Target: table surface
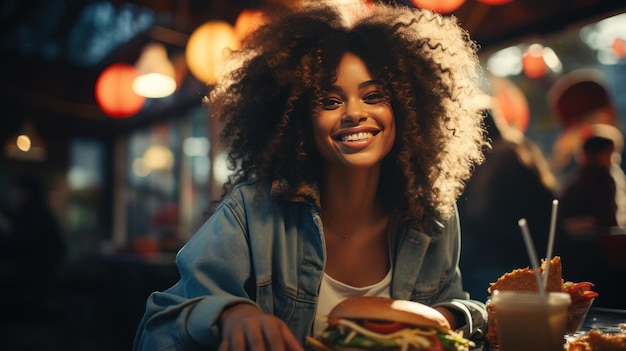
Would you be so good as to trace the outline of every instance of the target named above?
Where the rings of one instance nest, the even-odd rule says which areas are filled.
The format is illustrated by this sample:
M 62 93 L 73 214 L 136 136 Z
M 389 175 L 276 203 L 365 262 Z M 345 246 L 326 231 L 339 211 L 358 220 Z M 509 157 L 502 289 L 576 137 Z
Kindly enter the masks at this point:
M 626 323 L 626 310 L 619 309 L 599 308 L 594 308 L 592 307 L 586 317 L 581 331 L 588 331 L 592 329 L 596 329 L 605 332 L 620 332 L 619 324 Z
M 591 307 L 579 332 L 585 332 L 594 329 L 609 333 L 614 332 L 620 332 L 619 324 L 626 323 L 626 310 L 605 308 L 597 308 Z M 496 350 L 498 349 L 493 349 L 486 343 L 482 342 L 478 342 L 476 347 L 470 351 L 487 351 Z

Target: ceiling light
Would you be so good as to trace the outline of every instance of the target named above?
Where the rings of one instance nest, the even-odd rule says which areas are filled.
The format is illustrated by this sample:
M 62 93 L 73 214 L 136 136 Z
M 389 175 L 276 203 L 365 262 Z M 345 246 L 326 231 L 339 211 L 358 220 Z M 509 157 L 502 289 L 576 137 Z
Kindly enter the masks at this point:
M 47 152 L 43 141 L 37 132 L 33 122 L 28 121 L 18 133 L 8 139 L 5 145 L 5 155 L 11 158 L 30 161 L 41 161 L 45 159 Z
M 162 98 L 173 94 L 177 86 L 175 79 L 175 72 L 174 67 L 168 57 L 166 47 L 159 43 L 150 43 L 145 47 L 135 65 L 139 75 L 133 80 L 132 88 L 138 95 L 149 98 Z

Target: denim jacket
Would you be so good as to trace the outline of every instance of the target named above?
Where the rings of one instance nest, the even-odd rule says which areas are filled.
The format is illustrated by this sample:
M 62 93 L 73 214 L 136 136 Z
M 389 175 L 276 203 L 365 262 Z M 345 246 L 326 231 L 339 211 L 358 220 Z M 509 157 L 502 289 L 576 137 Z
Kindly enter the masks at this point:
M 215 212 L 178 253 L 176 261 L 181 277 L 178 283 L 163 292 L 154 292 L 148 298 L 145 312 L 136 335 L 133 350 L 169 350 L 216 349 L 221 339 L 217 325 L 219 314 L 228 306 L 239 303 L 255 304 L 261 309 L 282 319 L 301 342 L 306 346 L 305 337 L 311 333 L 316 310 L 316 303 L 324 269 L 326 252 L 319 209 L 315 201 L 286 201 L 264 194 L 262 198 L 257 197 L 256 183 L 239 184 L 220 205 Z M 442 232 L 432 236 L 400 225 L 395 235 L 394 266 L 390 293 L 392 298 L 411 300 L 432 306 L 452 307 L 465 315 L 466 323 L 462 329 L 466 337 L 483 334 L 486 324 L 486 311 L 483 303 L 471 300 L 463 290 L 459 268 L 460 234 L 458 218 L 454 217 L 444 227 Z

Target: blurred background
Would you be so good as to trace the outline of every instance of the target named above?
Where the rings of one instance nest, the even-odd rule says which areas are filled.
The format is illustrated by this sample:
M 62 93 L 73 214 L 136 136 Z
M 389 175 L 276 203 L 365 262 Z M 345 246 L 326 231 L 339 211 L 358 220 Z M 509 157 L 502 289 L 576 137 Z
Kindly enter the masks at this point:
M 215 82 L 214 68 L 224 48 L 236 48 L 240 41 L 263 20 L 262 7 L 277 5 L 298 7 L 303 0 L 182 0 L 127 1 L 67 0 L 3 0 L 0 9 L 0 48 L 4 68 L 0 80 L 0 239 L 0 270 L 2 285 L 0 317 L 0 349 L 10 350 L 64 350 L 129 350 L 148 293 L 166 288 L 177 280 L 174 255 L 205 219 L 209 204 L 221 195 L 220 185 L 228 175 L 216 137 L 219 127 L 201 101 Z M 575 142 L 568 144 L 569 136 L 579 134 L 578 116 L 565 115 L 550 98 L 557 82 L 571 73 L 589 69 L 599 76 L 616 111 L 609 120 L 599 120 L 622 131 L 626 110 L 626 4 L 612 0 L 461 0 L 447 1 L 407 0 L 395 2 L 410 7 L 425 7 L 455 17 L 479 45 L 486 89 L 493 95 L 492 113 L 533 143 L 552 179 L 546 182 L 555 196 L 575 166 Z M 467 228 L 467 255 L 463 256 L 469 278 L 480 266 L 469 253 L 486 240 Z M 468 282 L 468 290 L 484 301 L 489 281 L 496 281 L 498 273 Z M 625 274 L 623 258 L 610 261 L 615 274 Z M 472 196 L 468 193 L 460 199 L 461 209 Z M 479 195 L 491 186 L 477 184 Z M 544 200 L 546 217 L 550 215 L 550 204 Z M 533 207 L 533 199 L 516 201 Z M 568 262 L 563 261 L 565 280 Z M 518 268 L 504 265 L 497 269 Z M 514 250 L 525 252 L 519 244 Z M 583 107 L 567 104 L 580 111 Z M 328 1 L 339 4 L 347 0 Z

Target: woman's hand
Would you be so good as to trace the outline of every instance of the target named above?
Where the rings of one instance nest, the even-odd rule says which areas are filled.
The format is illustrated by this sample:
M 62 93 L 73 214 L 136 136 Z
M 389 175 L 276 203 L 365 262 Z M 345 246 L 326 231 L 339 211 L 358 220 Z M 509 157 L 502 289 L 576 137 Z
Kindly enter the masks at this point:
M 270 350 L 281 351 L 304 351 L 304 349 L 283 321 L 272 315 L 264 313 L 256 307 L 250 304 L 243 303 L 230 307 L 223 311 L 220 318 L 222 335 L 222 342 L 219 347 L 218 351 L 243 351 L 247 350 L 254 351 Z
M 451 328 L 451 330 L 455 330 L 457 327 L 457 321 L 454 313 L 448 309 L 443 307 L 435 307 L 434 309 L 440 312 L 449 323 Z

